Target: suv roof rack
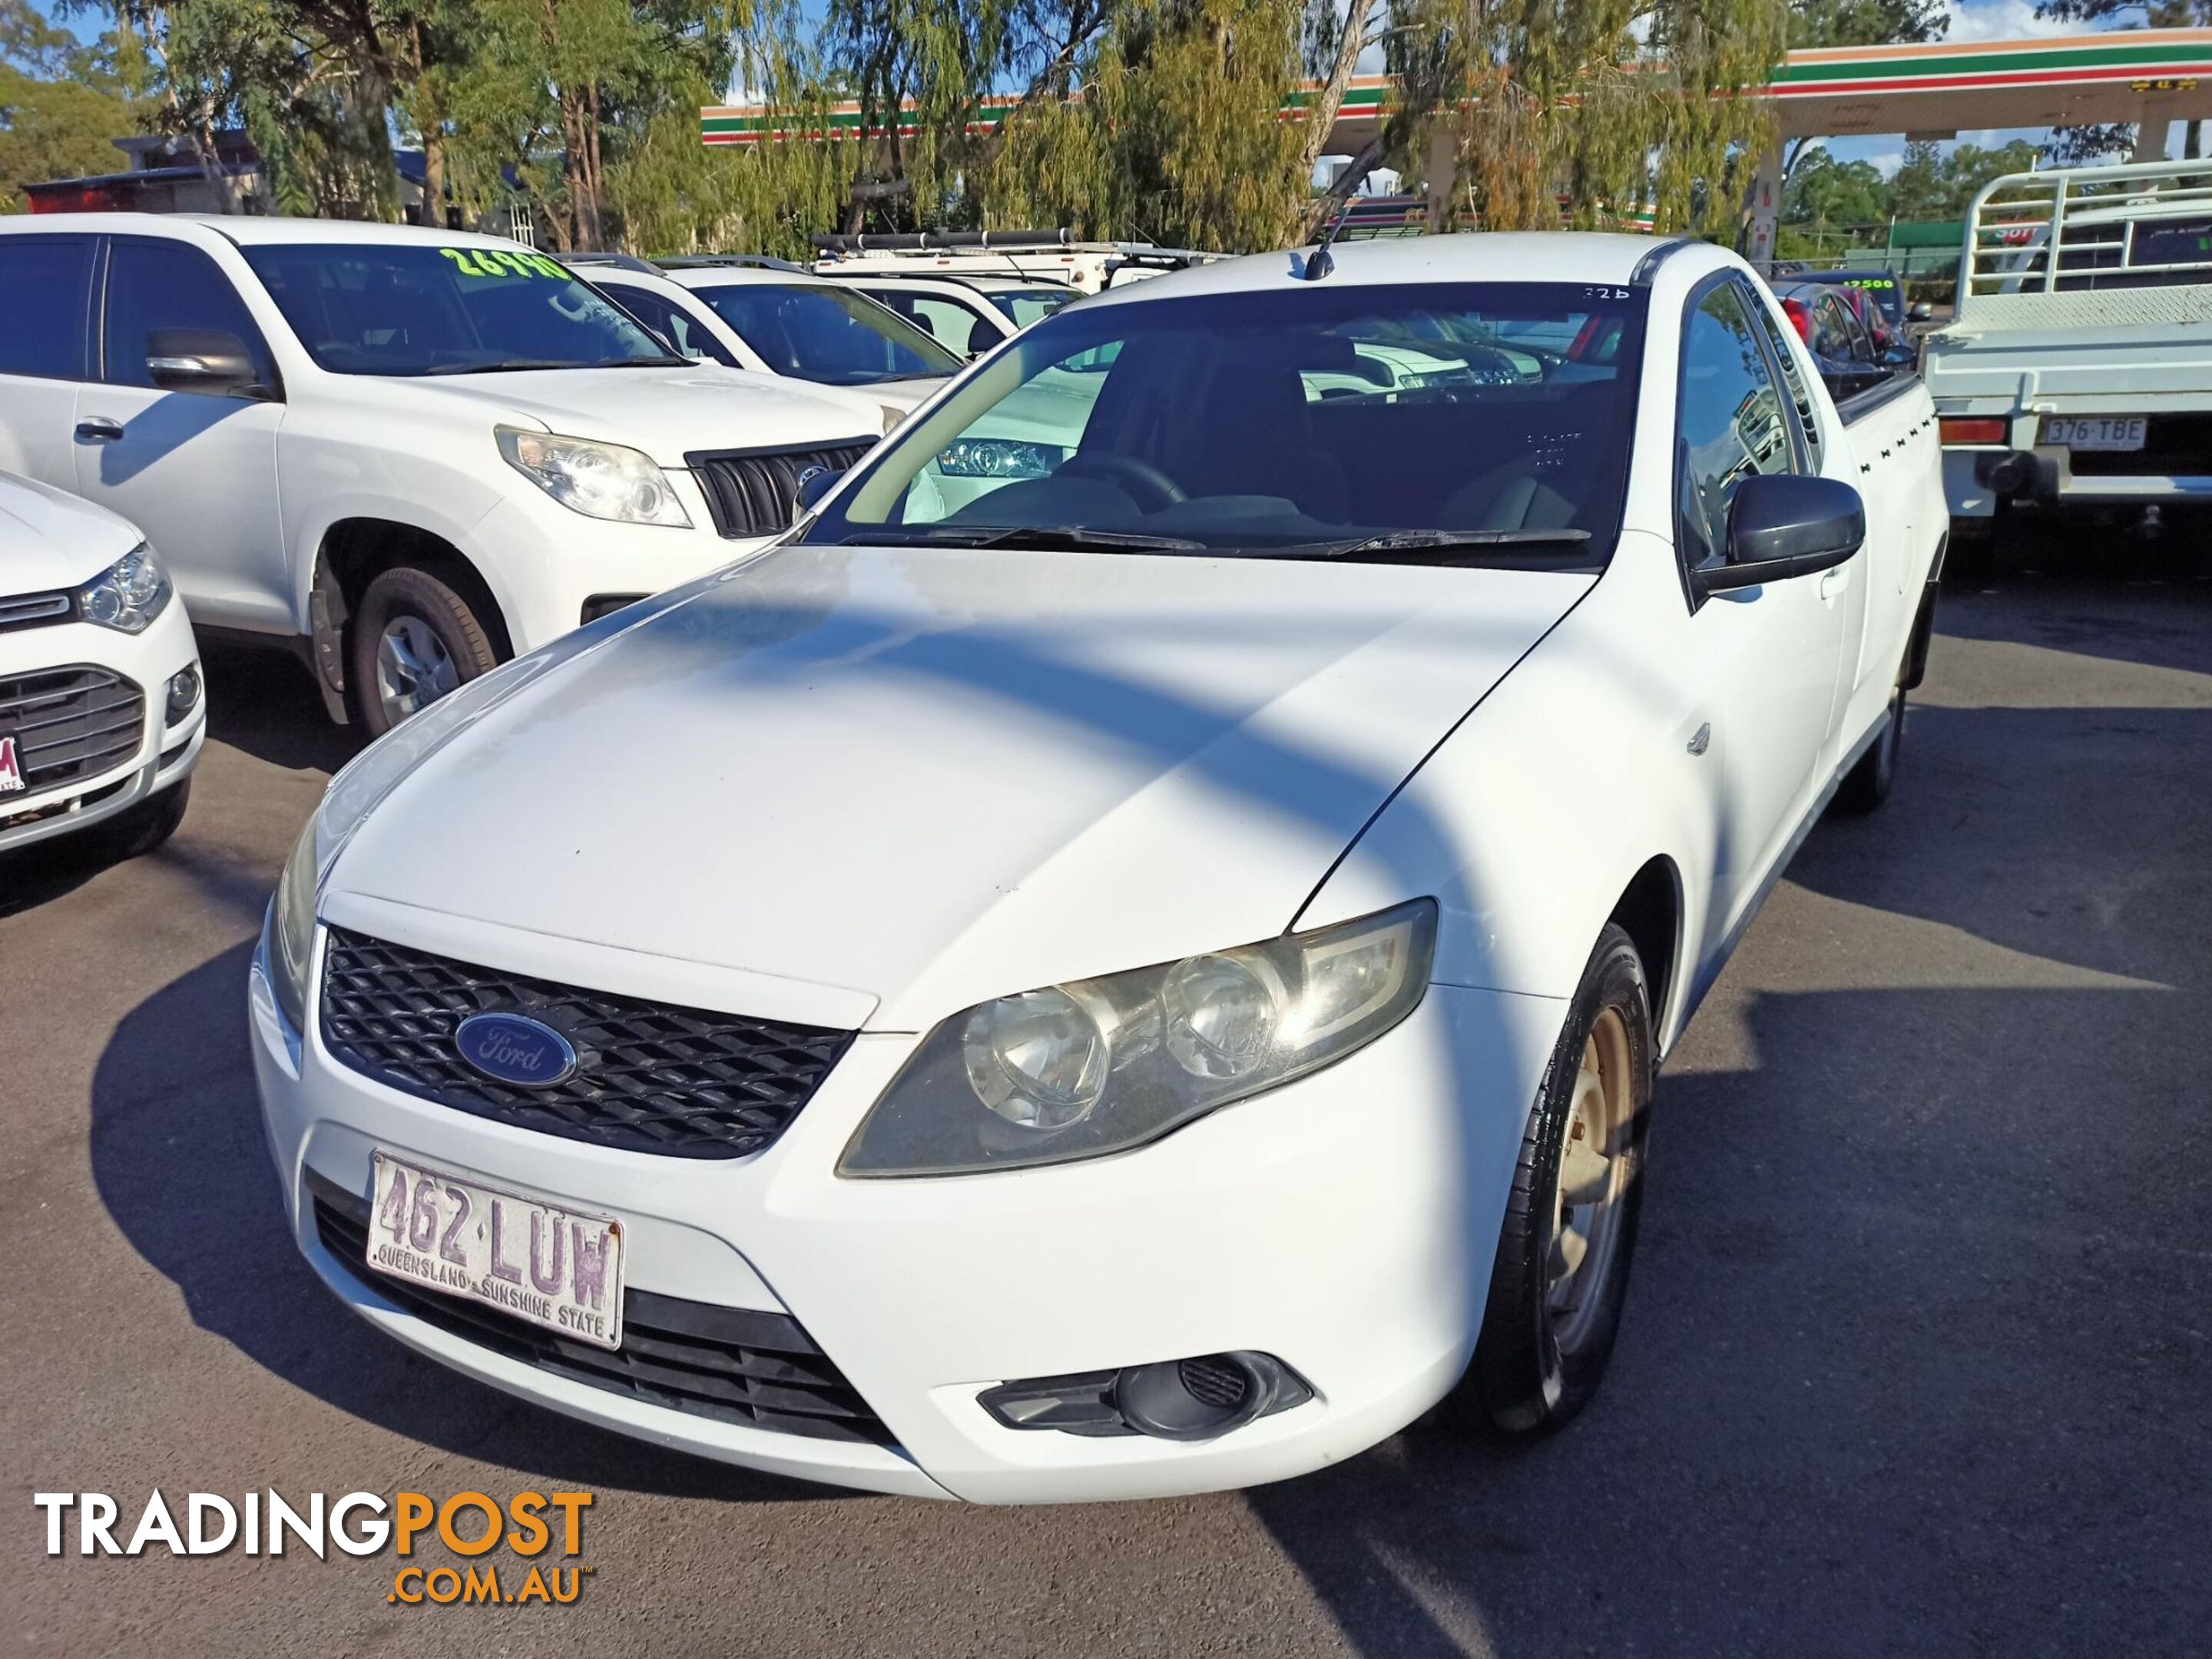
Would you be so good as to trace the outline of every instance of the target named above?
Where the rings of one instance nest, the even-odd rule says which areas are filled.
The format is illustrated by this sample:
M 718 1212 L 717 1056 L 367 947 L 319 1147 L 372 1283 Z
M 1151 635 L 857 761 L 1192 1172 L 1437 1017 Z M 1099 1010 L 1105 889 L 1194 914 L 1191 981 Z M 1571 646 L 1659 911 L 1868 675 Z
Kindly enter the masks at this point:
M 766 269 L 804 275 L 814 275 L 803 264 L 770 256 L 757 254 L 722 253 L 671 257 L 656 262 L 659 269 L 688 269 L 726 267 Z
M 817 274 L 833 275 L 854 281 L 878 280 L 915 281 L 950 283 L 979 290 L 983 282 L 1012 283 L 1066 289 L 1071 286 L 1050 273 L 1020 270 L 958 271 L 932 270 L 905 270 L 890 266 L 849 270 L 819 270 Z

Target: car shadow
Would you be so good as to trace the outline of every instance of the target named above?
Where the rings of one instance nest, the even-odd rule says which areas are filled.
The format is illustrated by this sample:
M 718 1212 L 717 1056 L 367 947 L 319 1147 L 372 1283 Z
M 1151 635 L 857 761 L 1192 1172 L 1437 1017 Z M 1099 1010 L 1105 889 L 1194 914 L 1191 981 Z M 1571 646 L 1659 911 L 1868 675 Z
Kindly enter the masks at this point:
M 2207 1012 L 2157 990 L 2018 990 L 1761 994 L 1743 1014 L 1755 1066 L 1669 1073 L 1660 1090 L 1636 1279 L 1604 1392 L 1567 1433 L 1510 1447 L 1426 1422 L 1344 1466 L 1246 1496 L 1363 1655 L 1743 1654 L 1827 1655 L 2194 1651 L 2207 1605 L 2197 1563 L 2212 1512 L 2203 1468 L 2204 1321 L 2212 1266 L 2193 1227 L 2145 1226 L 2144 1148 L 2164 1144 L 2157 1184 L 2180 1200 L 2160 1214 L 2197 1214 L 2212 1162 L 2206 1127 L 2176 1124 L 2196 1061 L 2166 1038 L 2175 1019 Z
M 839 1497 L 834 1490 L 756 1474 L 609 1433 L 511 1398 L 421 1358 L 345 1311 L 299 1255 L 287 1226 L 261 1126 L 241 1006 L 252 947 L 242 944 L 173 982 L 125 1017 L 101 1056 L 92 1081 L 91 1172 L 106 1209 L 133 1249 L 176 1285 L 196 1326 L 222 1338 L 273 1374 L 351 1415 L 447 1451 L 483 1458 L 574 1486 L 636 1490 L 737 1503 Z M 191 1135 L 175 1133 L 180 1119 L 191 1122 Z
M 329 721 L 313 678 L 304 664 L 287 649 L 203 635 L 200 647 L 210 702 L 210 738 L 284 769 L 336 772 L 362 746 L 359 732 Z

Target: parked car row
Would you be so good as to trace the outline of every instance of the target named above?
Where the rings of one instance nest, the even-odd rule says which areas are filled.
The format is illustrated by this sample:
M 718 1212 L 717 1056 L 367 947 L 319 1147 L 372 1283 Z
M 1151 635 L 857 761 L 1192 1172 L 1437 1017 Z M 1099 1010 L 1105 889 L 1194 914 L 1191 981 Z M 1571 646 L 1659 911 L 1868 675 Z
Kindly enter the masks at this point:
M 921 400 L 951 354 L 861 292 L 763 261 L 557 262 L 493 239 L 353 225 L 97 216 L 0 229 L 0 441 L 26 480 L 0 489 L 0 846 L 106 823 L 127 851 L 174 829 L 207 719 L 185 604 L 209 626 L 298 642 L 330 699 L 382 738 L 337 775 L 283 869 L 246 988 L 267 1138 L 298 1249 L 347 1305 L 446 1366 L 591 1423 L 737 1464 L 892 1492 L 1019 1502 L 1179 1493 L 1286 1477 L 1353 1455 L 1433 1407 L 1510 1434 L 1561 1426 L 1597 1389 L 1626 1294 L 1656 1070 L 1816 817 L 1887 798 L 1927 649 L 1945 530 L 1934 412 L 1909 363 L 1822 350 L 1824 327 L 1874 337 L 1838 289 L 1777 298 L 1725 252 L 1632 236 L 1492 235 L 1231 261 L 1062 302 Z M 581 759 L 609 781 L 577 806 Z
M 906 408 L 681 356 L 557 262 L 491 237 L 332 222 L 90 215 L 0 224 L 0 468 L 84 498 L 143 526 L 198 626 L 293 645 L 308 659 L 332 713 L 375 735 L 510 656 L 724 563 L 788 527 L 799 475 L 855 460 Z

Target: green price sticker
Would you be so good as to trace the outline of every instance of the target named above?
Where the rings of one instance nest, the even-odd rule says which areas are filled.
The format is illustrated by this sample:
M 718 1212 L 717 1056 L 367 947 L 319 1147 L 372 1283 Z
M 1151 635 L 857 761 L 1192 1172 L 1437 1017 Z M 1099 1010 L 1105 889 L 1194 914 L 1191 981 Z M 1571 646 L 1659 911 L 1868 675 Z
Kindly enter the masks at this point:
M 473 278 L 494 278 L 514 276 L 567 281 L 570 274 L 555 260 L 535 253 L 494 248 L 445 247 L 439 250 L 441 255 L 453 262 L 462 276 Z

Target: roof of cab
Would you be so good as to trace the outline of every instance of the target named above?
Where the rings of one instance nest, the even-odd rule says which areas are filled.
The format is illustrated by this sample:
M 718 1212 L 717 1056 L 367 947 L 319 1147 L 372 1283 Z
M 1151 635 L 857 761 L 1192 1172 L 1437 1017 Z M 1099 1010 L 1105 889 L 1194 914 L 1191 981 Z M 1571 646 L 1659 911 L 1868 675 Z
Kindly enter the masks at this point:
M 1320 284 L 1334 287 L 1438 283 L 1523 282 L 1628 284 L 1650 255 L 1676 245 L 1649 235 L 1582 232 L 1480 232 L 1334 243 L 1330 250 L 1334 266 Z M 1274 290 L 1304 285 L 1301 272 L 1312 249 L 1304 248 L 1225 259 L 1166 274 L 1141 283 L 1115 286 L 1085 305 L 1133 302 L 1146 298 Z
M 524 246 L 511 240 L 476 233 L 349 221 L 255 215 L 232 216 L 110 212 L 10 217 L 3 228 L 52 234 L 70 233 L 143 235 L 172 234 L 179 228 L 210 234 L 241 246 L 313 243 L 520 248 Z

